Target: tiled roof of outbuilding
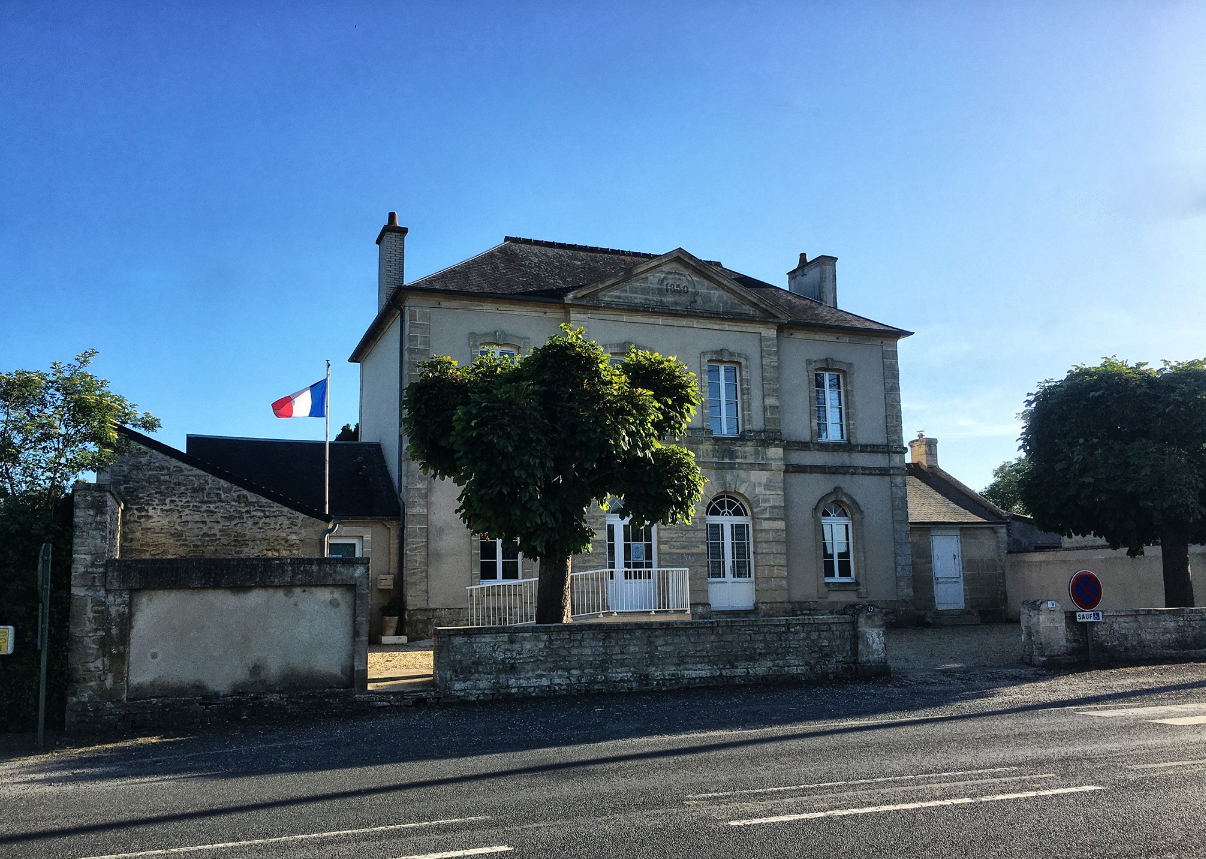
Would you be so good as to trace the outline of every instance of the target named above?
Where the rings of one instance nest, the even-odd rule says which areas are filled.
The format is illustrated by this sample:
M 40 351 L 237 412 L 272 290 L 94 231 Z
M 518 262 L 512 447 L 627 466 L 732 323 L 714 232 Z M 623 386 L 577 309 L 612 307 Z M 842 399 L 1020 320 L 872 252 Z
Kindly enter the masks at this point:
M 917 463 L 908 463 L 906 480 L 908 503 L 908 517 L 910 524 L 1004 524 L 1009 517 L 981 496 L 939 468 L 927 468 Z

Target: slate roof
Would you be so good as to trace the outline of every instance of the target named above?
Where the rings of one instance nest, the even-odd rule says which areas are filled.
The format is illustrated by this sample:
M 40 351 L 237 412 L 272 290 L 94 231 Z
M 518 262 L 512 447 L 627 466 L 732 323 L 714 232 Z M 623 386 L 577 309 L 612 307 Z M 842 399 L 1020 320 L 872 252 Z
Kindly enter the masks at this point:
M 466 295 L 492 296 L 558 303 L 573 291 L 625 273 L 664 254 L 631 251 L 506 236 L 502 244 L 454 265 L 404 285 L 403 290 L 444 292 Z M 702 262 L 758 295 L 788 316 L 788 323 L 880 333 L 892 336 L 906 336 L 910 333 L 818 302 L 728 268 L 718 261 Z M 351 358 L 355 361 L 392 316 L 393 307 L 387 306 L 370 327 Z
M 194 435 L 189 434 L 186 445 L 187 455 L 217 469 L 297 502 L 318 518 L 323 518 L 324 486 L 324 442 Z M 338 518 L 355 519 L 399 519 L 401 511 L 379 444 L 366 442 L 332 442 L 330 478 L 331 515 Z
M 906 463 L 906 480 L 908 503 L 908 517 L 910 524 L 1005 524 L 1010 517 L 972 490 L 939 468 L 927 468 L 917 463 Z

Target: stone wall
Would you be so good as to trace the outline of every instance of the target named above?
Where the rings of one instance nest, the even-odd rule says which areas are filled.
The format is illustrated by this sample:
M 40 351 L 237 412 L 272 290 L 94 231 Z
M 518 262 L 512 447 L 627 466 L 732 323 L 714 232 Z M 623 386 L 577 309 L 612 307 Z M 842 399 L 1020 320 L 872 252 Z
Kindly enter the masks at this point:
M 517 627 L 439 628 L 435 631 L 435 680 L 438 693 L 470 699 L 527 695 L 606 692 L 710 686 L 803 682 L 888 674 L 881 613 L 872 607 L 856 606 L 846 615 L 825 615 L 790 618 L 756 618 L 568 624 Z
M 130 444 L 103 478 L 122 502 L 120 555 L 127 558 L 202 557 L 322 557 L 322 536 L 326 524 L 140 444 Z
M 370 565 L 363 559 L 321 558 L 193 558 L 117 559 L 122 507 L 108 486 L 87 484 L 75 489 L 75 536 L 73 546 L 67 727 L 70 732 L 110 729 L 138 722 L 171 724 L 185 701 L 214 701 L 230 695 L 309 693 L 316 688 L 366 689 Z M 290 622 L 314 623 L 313 640 L 289 639 Z M 264 606 L 272 607 L 273 616 L 263 615 Z
M 1103 621 L 1084 623 L 1076 621 L 1076 611 L 1068 611 L 1056 600 L 1028 600 L 1021 605 L 1023 661 L 1035 666 L 1063 666 L 1090 662 L 1090 643 L 1093 664 L 1170 662 L 1206 660 L 1206 608 L 1151 608 L 1102 611 Z

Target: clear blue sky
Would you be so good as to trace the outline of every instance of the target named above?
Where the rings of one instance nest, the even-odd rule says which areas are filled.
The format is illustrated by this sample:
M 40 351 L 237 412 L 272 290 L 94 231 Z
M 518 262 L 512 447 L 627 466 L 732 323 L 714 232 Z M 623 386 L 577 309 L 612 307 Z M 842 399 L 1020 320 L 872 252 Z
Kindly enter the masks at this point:
M 390 209 L 408 226 L 407 275 L 412 279 L 491 247 L 508 234 L 658 252 L 678 247 L 779 284 L 801 251 L 838 256 L 840 306 L 917 333 L 902 344 L 905 433 L 937 436 L 943 465 L 977 488 L 1016 450 L 1017 412 L 1038 381 L 1109 354 L 1148 362 L 1206 356 L 1206 7 L 1201 3 L 655 3 L 30 3 L 0 2 L 0 369 L 40 368 L 90 347 L 101 350 L 94 367 L 118 391 L 163 419 L 162 440 L 182 446 L 186 432 L 321 438 L 321 421 L 274 420 L 268 403 L 321 377 L 325 357 L 333 359 L 333 425 L 356 420 L 357 368 L 345 361 L 375 311 L 376 235 Z

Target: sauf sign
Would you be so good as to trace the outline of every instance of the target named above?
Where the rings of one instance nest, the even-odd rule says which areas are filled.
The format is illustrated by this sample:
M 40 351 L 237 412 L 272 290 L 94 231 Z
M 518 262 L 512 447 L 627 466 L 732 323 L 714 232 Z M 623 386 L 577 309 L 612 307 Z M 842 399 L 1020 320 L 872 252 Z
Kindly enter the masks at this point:
M 1074 605 L 1079 609 L 1076 618 L 1078 622 L 1101 622 L 1103 612 L 1095 610 L 1100 603 L 1103 593 L 1101 581 L 1093 572 L 1086 570 L 1080 570 L 1073 575 L 1069 582 L 1069 595 Z

